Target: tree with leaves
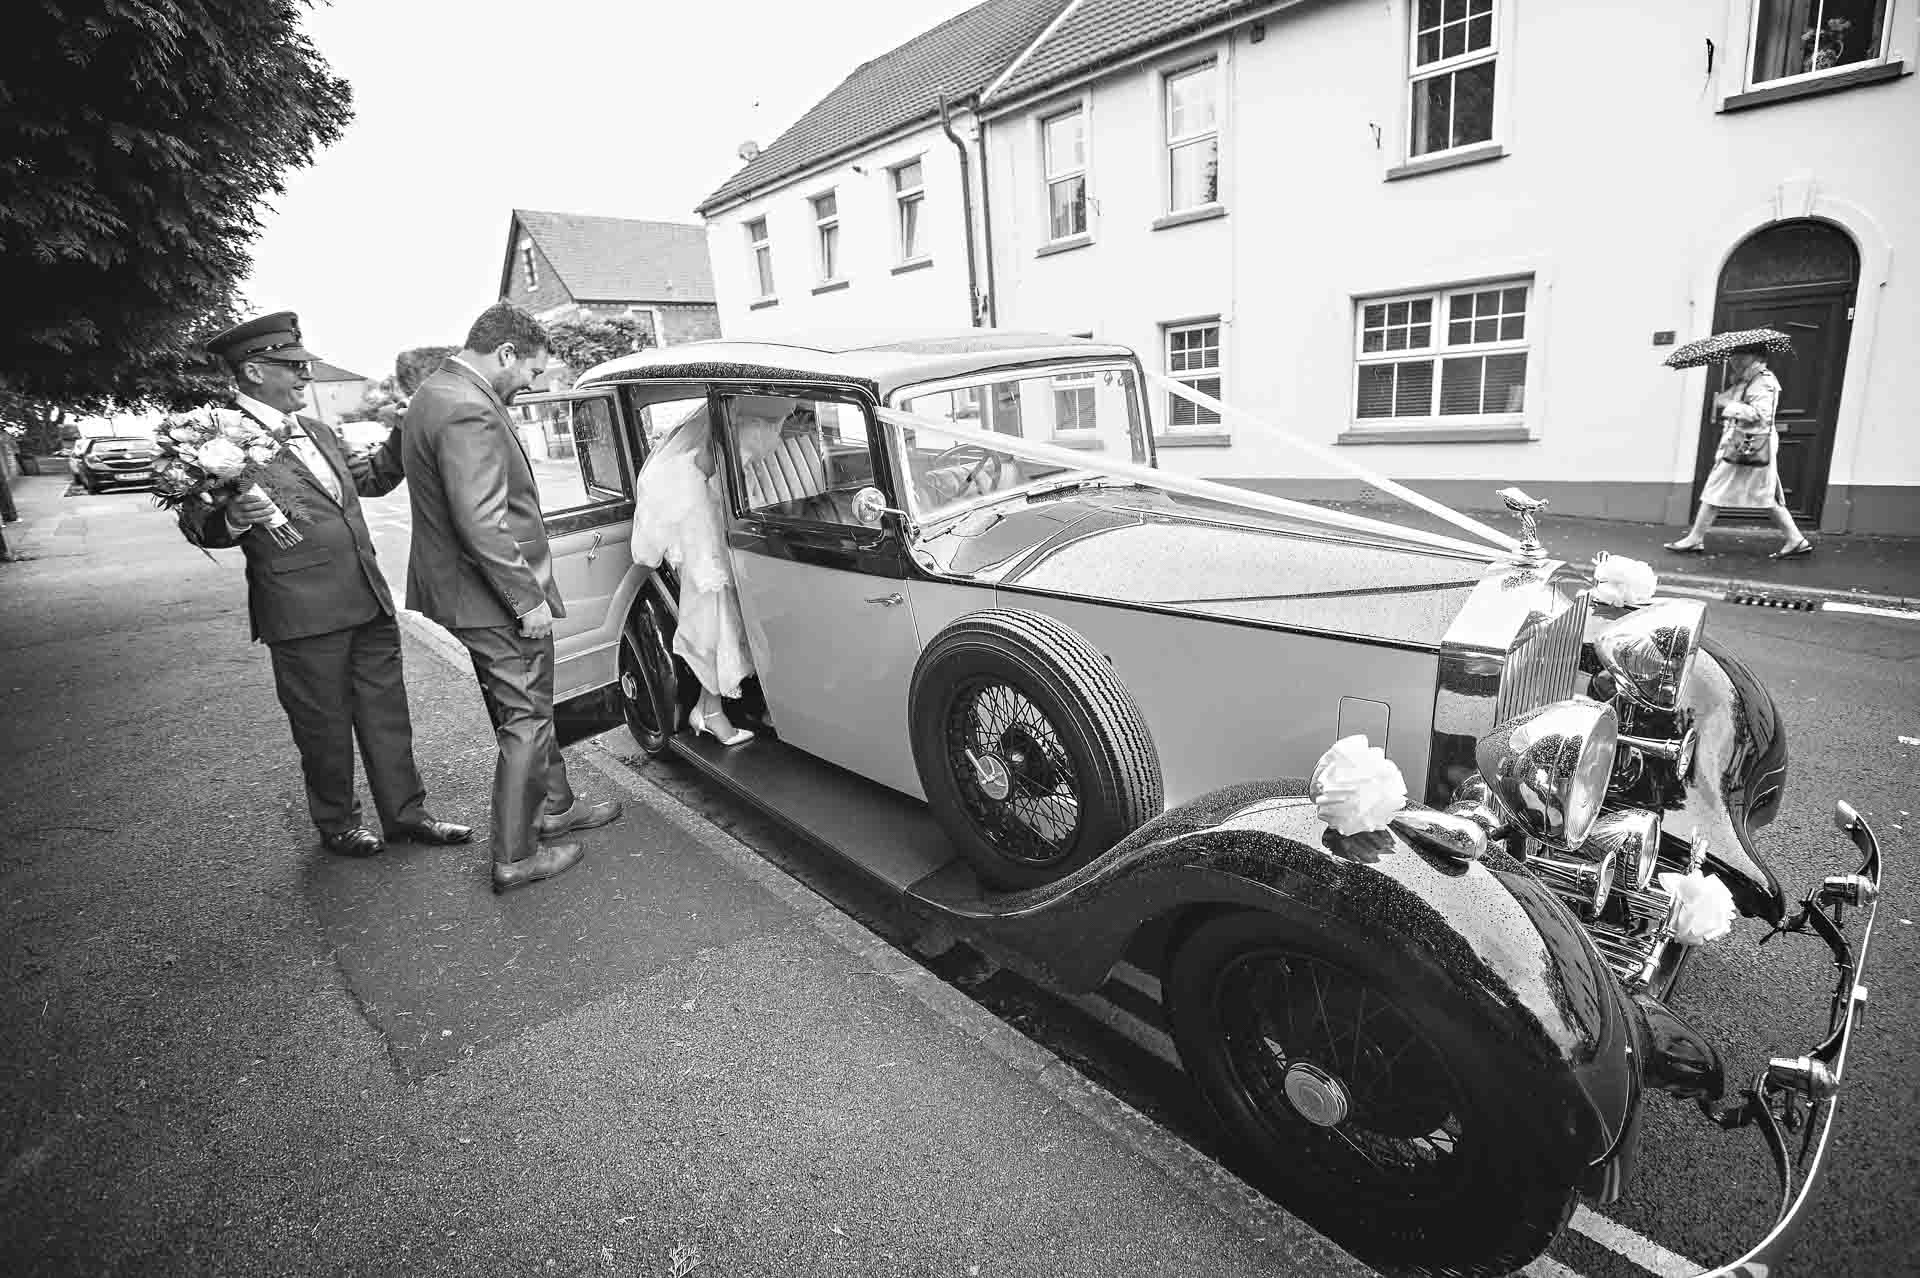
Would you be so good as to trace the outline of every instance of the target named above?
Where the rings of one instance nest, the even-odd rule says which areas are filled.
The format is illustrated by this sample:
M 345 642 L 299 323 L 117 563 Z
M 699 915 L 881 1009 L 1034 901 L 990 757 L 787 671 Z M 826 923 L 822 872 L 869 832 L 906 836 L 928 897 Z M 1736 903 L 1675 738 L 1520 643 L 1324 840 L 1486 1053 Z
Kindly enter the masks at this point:
M 457 346 L 424 346 L 402 351 L 396 358 L 394 380 L 402 397 L 410 398 L 424 380 L 439 368 L 446 358 L 459 350 Z
M 553 343 L 551 355 L 566 365 L 571 380 L 596 364 L 657 345 L 657 340 L 651 324 L 631 316 L 588 317 L 557 321 L 547 327 Z
M 284 191 L 283 178 L 340 136 L 351 117 L 351 93 L 300 31 L 308 0 L 20 0 L 9 7 L 0 61 L 0 344 L 0 383 L 13 395 L 82 412 L 134 406 L 193 407 L 225 390 L 224 378 L 199 349 L 198 340 L 237 319 L 238 285 L 247 273 L 263 200 Z

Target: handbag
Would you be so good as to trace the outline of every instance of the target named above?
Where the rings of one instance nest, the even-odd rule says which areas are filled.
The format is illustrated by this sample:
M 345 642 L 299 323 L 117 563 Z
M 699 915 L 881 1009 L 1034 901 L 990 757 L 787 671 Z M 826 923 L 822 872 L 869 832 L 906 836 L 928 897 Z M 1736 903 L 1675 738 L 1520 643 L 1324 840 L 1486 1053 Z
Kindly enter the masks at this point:
M 1737 429 L 1730 429 L 1723 440 L 1719 455 L 1720 460 L 1736 466 L 1759 467 L 1769 465 L 1773 458 L 1773 432 L 1769 430 L 1751 433 Z

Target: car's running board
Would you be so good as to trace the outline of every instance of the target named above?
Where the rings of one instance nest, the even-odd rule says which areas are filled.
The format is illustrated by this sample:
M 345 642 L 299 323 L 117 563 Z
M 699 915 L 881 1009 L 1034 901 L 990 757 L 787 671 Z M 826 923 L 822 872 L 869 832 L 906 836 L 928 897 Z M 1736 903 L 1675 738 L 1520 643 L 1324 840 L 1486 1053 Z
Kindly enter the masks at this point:
M 957 855 L 923 803 L 804 753 L 777 740 L 761 737 L 740 746 L 726 747 L 706 737 L 683 732 L 670 739 L 670 749 L 727 789 L 800 835 L 842 857 L 901 893 L 946 867 Z

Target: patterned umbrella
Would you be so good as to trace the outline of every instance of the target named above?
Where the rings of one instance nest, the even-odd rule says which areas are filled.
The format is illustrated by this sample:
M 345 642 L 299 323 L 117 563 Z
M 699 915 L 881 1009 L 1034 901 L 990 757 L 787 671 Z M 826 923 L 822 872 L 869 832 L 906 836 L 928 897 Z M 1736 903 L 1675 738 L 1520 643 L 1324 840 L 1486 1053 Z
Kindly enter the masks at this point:
M 1726 332 L 1684 344 L 1676 348 L 1664 362 L 1666 366 L 1678 369 L 1699 367 L 1721 360 L 1738 351 L 1753 350 L 1771 354 L 1791 354 L 1793 349 L 1789 336 L 1774 329 L 1761 328 Z

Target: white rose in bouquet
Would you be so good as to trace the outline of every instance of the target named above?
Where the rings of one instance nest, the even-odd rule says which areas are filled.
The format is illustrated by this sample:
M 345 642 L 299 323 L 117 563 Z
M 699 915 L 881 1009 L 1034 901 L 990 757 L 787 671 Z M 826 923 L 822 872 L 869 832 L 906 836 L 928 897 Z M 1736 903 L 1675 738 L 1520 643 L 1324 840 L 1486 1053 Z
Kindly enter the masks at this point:
M 257 440 L 247 445 L 246 452 L 249 459 L 256 464 L 264 464 L 270 461 L 276 456 L 278 449 L 270 440 Z
M 240 446 L 225 438 L 215 437 L 200 445 L 198 449 L 197 464 L 208 473 L 223 479 L 232 479 L 238 476 L 248 463 L 247 455 Z
M 1595 558 L 1593 569 L 1595 584 L 1590 596 L 1598 602 L 1617 606 L 1638 607 L 1653 601 L 1657 586 L 1657 574 L 1646 562 L 1622 556 L 1612 556 L 1603 552 Z
M 1659 885 L 1678 902 L 1673 923 L 1675 940 L 1681 944 L 1697 946 L 1727 935 L 1737 915 L 1735 904 L 1728 888 L 1719 878 L 1695 870 L 1685 875 L 1669 871 L 1658 875 Z
M 1353 735 L 1337 741 L 1317 762 L 1310 781 L 1310 791 L 1321 819 L 1342 836 L 1386 829 L 1391 818 L 1406 807 L 1407 788 L 1400 770 L 1379 747 L 1369 746 L 1365 735 Z

